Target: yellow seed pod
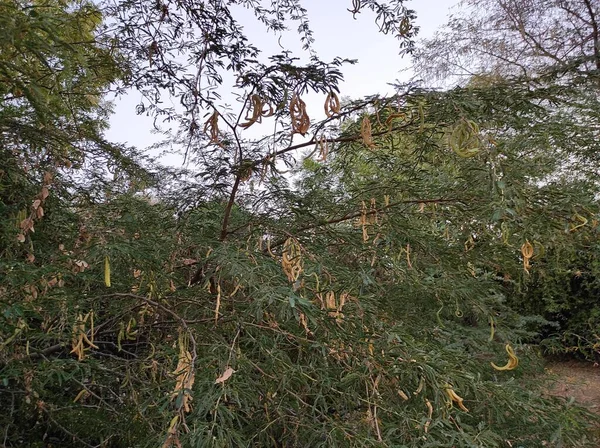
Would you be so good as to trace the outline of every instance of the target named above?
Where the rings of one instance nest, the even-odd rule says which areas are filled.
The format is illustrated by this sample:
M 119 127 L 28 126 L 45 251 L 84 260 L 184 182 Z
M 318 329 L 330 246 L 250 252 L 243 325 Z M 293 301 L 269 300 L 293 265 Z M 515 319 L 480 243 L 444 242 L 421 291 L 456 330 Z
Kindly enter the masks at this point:
M 588 221 L 588 219 L 575 212 L 574 216 L 574 220 L 579 221 L 579 224 L 570 224 L 570 231 L 573 232 L 578 229 L 587 225 Z
M 108 256 L 105 256 L 104 263 L 104 278 L 105 286 L 107 287 L 111 287 L 111 272 L 110 261 Z
M 284 244 L 281 262 L 283 270 L 290 282 L 294 282 L 297 280 L 303 269 L 302 248 L 298 241 L 291 237 L 286 240 Z
M 489 342 L 492 342 L 494 338 L 495 332 L 495 322 L 492 315 L 489 316 L 490 327 L 490 331 Z
M 524 270 L 528 275 L 529 273 L 530 265 L 530 261 L 533 256 L 534 252 L 534 248 L 528 240 L 526 240 L 526 241 L 521 247 L 521 253 L 523 257 L 523 264 Z
M 481 148 L 480 131 L 479 126 L 474 121 L 468 120 L 463 118 L 453 127 L 448 135 L 447 140 L 449 146 L 459 157 L 468 158 L 473 157 L 479 153 Z
M 397 392 L 400 397 L 405 401 L 408 401 L 409 399 L 409 398 L 405 392 L 403 390 L 399 389 L 398 388 Z
M 491 365 L 495 370 L 502 371 L 507 371 L 515 369 L 519 365 L 519 361 L 512 348 L 510 344 L 506 344 L 505 349 L 509 357 L 507 364 L 503 366 L 498 366 L 492 362 Z
M 445 391 L 450 400 L 450 404 L 451 406 L 454 401 L 459 407 L 459 408 L 465 412 L 468 412 L 468 408 L 463 404 L 464 399 L 457 394 L 452 387 L 453 386 L 448 385 L 448 387 L 446 387 Z

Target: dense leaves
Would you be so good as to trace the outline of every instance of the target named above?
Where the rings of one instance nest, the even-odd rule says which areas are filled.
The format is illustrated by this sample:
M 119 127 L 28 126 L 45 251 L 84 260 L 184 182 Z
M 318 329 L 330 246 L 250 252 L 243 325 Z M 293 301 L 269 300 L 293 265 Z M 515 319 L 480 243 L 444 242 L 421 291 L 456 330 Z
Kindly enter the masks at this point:
M 21 98 L 7 86 L 0 108 L 5 166 L 0 173 L 1 240 L 0 291 L 0 419 L 4 446 L 218 447 L 245 446 L 454 446 L 596 446 L 588 432 L 592 416 L 572 403 L 544 396 L 535 377 L 542 371 L 534 343 L 556 326 L 549 311 L 566 317 L 583 333 L 596 324 L 582 313 L 594 297 L 598 216 L 594 117 L 596 104 L 568 86 L 495 83 L 438 92 L 402 85 L 392 97 L 374 96 L 330 108 L 327 119 L 311 124 L 300 97 L 309 89 L 331 99 L 342 76 L 342 60 L 324 63 L 311 53 L 312 36 L 303 6 L 295 1 L 279 2 L 279 9 L 256 2 L 209 2 L 200 3 L 119 2 L 108 6 L 105 26 L 91 4 L 48 4 L 31 18 L 31 4 L 7 3 L 7 23 L 22 20 L 29 34 L 27 50 L 17 50 L 9 32 L 3 41 L 0 61 L 9 50 L 25 56 L 12 59 L 22 76 L 19 82 L 33 93 Z M 106 109 L 99 97 L 111 85 L 137 87 L 145 99 L 139 109 L 177 123 L 165 144 L 179 148 L 191 163 L 187 170 L 156 168 L 129 149 L 108 144 L 102 137 Z M 299 23 L 300 38 L 310 56 L 304 66 L 287 52 L 258 61 L 258 50 L 244 36 L 234 13 L 239 6 L 247 6 L 268 29 L 279 33 L 290 20 Z M 412 50 L 413 14 L 400 3 L 355 2 L 349 14 L 371 9 L 382 32 L 398 35 L 403 49 Z M 226 72 L 233 72 L 241 101 L 234 113 L 218 100 Z M 264 121 L 275 121 L 275 132 L 254 140 L 245 130 Z M 44 39 L 38 21 L 61 24 Z M 594 341 L 576 340 L 587 354 L 595 354 Z M 165 108 L 162 98 L 178 98 L 182 107 Z M 522 250 L 528 240 L 533 245 L 532 257 Z M 561 292 L 576 292 L 577 302 Z M 10 122 L 22 128 L 10 134 Z

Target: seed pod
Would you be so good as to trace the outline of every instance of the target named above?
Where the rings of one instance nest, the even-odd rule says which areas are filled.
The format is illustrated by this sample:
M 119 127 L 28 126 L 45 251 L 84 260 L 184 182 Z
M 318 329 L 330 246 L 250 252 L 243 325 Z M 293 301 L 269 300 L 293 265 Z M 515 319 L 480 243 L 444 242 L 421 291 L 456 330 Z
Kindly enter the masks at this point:
M 372 136 L 371 123 L 368 117 L 369 116 L 365 116 L 362 121 L 361 126 L 361 134 L 363 143 L 370 149 L 374 149 L 375 145 Z
M 302 249 L 299 243 L 294 238 L 288 238 L 284 244 L 282 258 L 282 268 L 288 279 L 292 283 L 297 280 L 303 269 L 302 253 L 301 252 Z
M 505 349 L 509 357 L 507 364 L 503 366 L 498 366 L 492 362 L 491 365 L 495 370 L 502 371 L 507 371 L 515 369 L 518 365 L 519 361 L 512 348 L 510 344 L 506 344 Z
M 325 162 L 329 151 L 328 143 L 326 138 L 323 134 L 321 137 L 318 142 L 319 150 L 319 160 L 323 162 Z
M 258 95 L 255 94 L 250 97 L 250 102 L 248 110 L 245 117 L 246 122 L 238 124 L 243 128 L 247 128 L 256 122 L 260 122 L 262 109 L 262 101 Z
M 448 145 L 459 157 L 468 158 L 473 157 L 479 153 L 481 148 L 481 143 L 479 133 L 479 127 L 475 122 L 463 118 L 454 126 L 447 138 Z
M 355 15 L 360 12 L 361 6 L 361 0 L 352 0 L 352 3 L 353 9 L 348 9 L 348 11 L 352 13 L 354 19 L 356 18 Z
M 290 103 L 290 114 L 291 118 L 292 134 L 298 133 L 304 136 L 308 130 L 310 126 L 310 120 L 307 114 L 306 109 L 306 105 L 304 101 L 303 101 L 295 92 Z
M 524 271 L 528 274 L 529 274 L 530 265 L 530 261 L 533 256 L 534 252 L 534 248 L 528 240 L 526 240 L 526 241 L 521 247 L 521 251 L 523 258 Z
M 210 143 L 218 143 L 219 135 L 218 120 L 219 114 L 216 110 L 205 123 L 203 129 L 205 133 L 210 135 Z
M 106 288 L 111 286 L 111 270 L 109 258 L 108 256 L 105 256 L 104 263 L 104 280 Z
M 325 101 L 324 108 L 325 113 L 328 118 L 340 112 L 340 102 L 338 97 L 335 92 L 330 92 L 327 96 Z

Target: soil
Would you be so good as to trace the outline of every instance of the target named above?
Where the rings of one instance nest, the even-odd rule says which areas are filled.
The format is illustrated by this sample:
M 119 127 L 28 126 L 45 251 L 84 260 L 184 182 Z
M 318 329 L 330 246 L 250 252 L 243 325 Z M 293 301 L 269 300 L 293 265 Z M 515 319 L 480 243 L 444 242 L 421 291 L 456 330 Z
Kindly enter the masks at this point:
M 600 415 L 600 365 L 598 364 L 574 361 L 558 362 L 554 361 L 547 364 L 545 373 L 549 374 L 550 382 L 548 392 L 553 395 L 565 397 L 572 397 L 580 404 L 586 407 L 591 411 Z

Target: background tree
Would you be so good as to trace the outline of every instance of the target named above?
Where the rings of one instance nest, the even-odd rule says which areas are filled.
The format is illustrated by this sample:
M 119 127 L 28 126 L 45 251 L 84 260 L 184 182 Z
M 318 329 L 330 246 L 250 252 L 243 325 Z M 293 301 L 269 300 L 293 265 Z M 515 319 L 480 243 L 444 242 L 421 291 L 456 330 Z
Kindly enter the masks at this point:
M 474 76 L 535 78 L 551 69 L 558 74 L 577 79 L 596 74 L 600 69 L 600 51 L 599 4 L 589 0 L 545 0 L 541 1 L 517 0 L 499 1 L 495 0 L 477 1 L 466 0 L 459 3 L 457 11 L 448 22 L 432 39 L 424 40 L 416 50 L 416 73 L 431 80 L 467 80 Z
M 552 321 L 554 326 L 546 328 L 544 344 L 553 352 L 562 351 L 581 353 L 592 359 L 598 355 L 597 311 L 591 301 L 597 290 L 596 261 L 588 259 L 588 248 L 593 250 L 595 230 L 588 236 L 589 228 L 578 224 L 593 222 L 597 217 L 593 200 L 598 194 L 597 172 L 599 164 L 594 136 L 598 130 L 598 11 L 598 3 L 583 1 L 507 2 L 463 2 L 457 15 L 432 39 L 419 46 L 415 54 L 416 69 L 428 82 L 445 78 L 476 88 L 489 88 L 490 92 L 503 91 L 506 86 L 523 86 L 537 94 L 536 104 L 552 113 L 543 124 L 526 115 L 502 131 L 517 134 L 515 141 L 521 148 L 519 157 L 532 158 L 528 168 L 539 168 L 544 175 L 526 180 L 531 191 L 543 192 L 544 211 L 531 206 L 529 200 L 520 199 L 528 204 L 528 211 L 521 208 L 515 217 L 519 220 L 525 219 L 531 231 L 547 233 L 546 240 L 552 241 L 554 256 L 538 256 L 539 274 L 533 283 L 526 282 L 518 285 L 508 300 L 520 311 L 539 313 Z M 556 225 L 554 231 L 543 231 L 537 218 L 551 210 L 568 218 L 569 224 Z M 530 125 L 534 131 L 529 138 L 521 133 Z M 584 209 L 587 214 L 585 219 L 581 213 Z

